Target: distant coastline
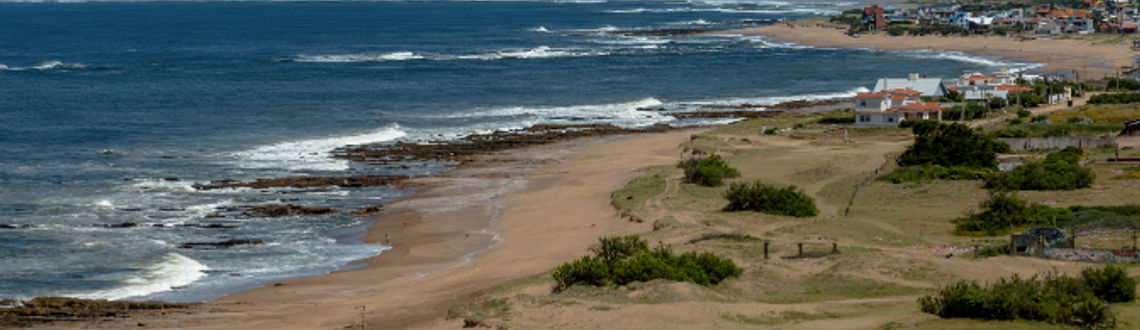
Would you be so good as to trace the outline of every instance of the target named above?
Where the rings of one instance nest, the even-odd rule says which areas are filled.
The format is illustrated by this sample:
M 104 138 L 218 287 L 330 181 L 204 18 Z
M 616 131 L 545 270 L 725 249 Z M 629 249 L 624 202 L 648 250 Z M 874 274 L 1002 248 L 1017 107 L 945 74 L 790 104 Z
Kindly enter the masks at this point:
M 1041 73 L 1062 73 L 1067 76 L 1083 79 L 1117 75 L 1119 68 L 1132 65 L 1132 54 L 1129 50 L 1129 46 L 1121 43 L 1097 43 L 1086 39 L 1055 37 L 1042 37 L 1032 40 L 1020 40 L 1008 37 L 988 36 L 955 37 L 929 36 L 891 36 L 880 33 L 865 33 L 855 37 L 847 36 L 844 30 L 812 23 L 814 20 L 800 20 L 760 27 L 712 32 L 718 34 L 736 34 L 750 36 L 762 36 L 814 47 L 869 47 L 882 50 L 916 50 L 955 51 L 969 54 L 1021 59 L 1044 64 L 1030 71 Z

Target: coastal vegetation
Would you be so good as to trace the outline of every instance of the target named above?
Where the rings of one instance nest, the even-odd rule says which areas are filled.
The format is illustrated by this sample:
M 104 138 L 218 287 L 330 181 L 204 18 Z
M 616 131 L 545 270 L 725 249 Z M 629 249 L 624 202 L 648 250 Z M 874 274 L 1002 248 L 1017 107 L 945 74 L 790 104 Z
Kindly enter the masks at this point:
M 1085 155 L 1080 148 L 1068 147 L 1062 150 L 1050 154 L 1042 161 L 1036 161 L 1030 160 L 1008 172 L 996 173 L 985 178 L 985 188 L 997 190 L 1072 190 L 1089 187 L 1093 183 L 1095 176 L 1090 169 L 1081 166 L 1080 159 Z
M 1012 193 L 1004 192 L 993 192 L 989 199 L 980 203 L 982 211 L 959 218 L 951 221 L 956 225 L 956 233 L 964 235 L 973 234 L 981 234 L 991 236 L 1009 233 L 1028 226 L 1065 226 L 1071 213 L 1065 209 L 1060 209 L 1038 204 L 1032 204 Z
M 1008 145 L 993 138 L 979 133 L 965 125 L 956 123 L 950 124 L 927 121 L 917 121 L 911 128 L 915 135 L 914 142 L 898 159 L 898 164 L 902 166 L 921 165 L 930 164 L 950 167 L 959 166 L 974 168 L 997 168 L 997 153 L 1009 151 Z
M 1079 276 L 1087 264 L 1008 256 L 1008 239 L 988 236 L 984 231 L 959 233 L 951 220 L 986 211 L 975 206 L 992 197 L 979 180 L 929 182 L 919 185 L 866 180 L 878 169 L 888 169 L 915 138 L 909 128 L 848 128 L 846 143 L 843 131 L 818 122 L 823 118 L 840 116 L 841 112 L 812 114 L 788 114 L 739 122 L 685 137 L 684 146 L 706 155 L 717 154 L 742 174 L 739 183 L 761 181 L 774 187 L 796 186 L 795 190 L 812 197 L 819 214 L 807 219 L 756 212 L 725 212 L 725 194 L 730 185 L 711 187 L 684 183 L 683 170 L 671 164 L 646 167 L 612 195 L 619 213 L 628 213 L 646 221 L 639 236 L 649 242 L 668 242 L 675 254 L 707 252 L 732 261 L 744 270 L 738 277 L 709 286 L 663 279 L 629 283 L 615 290 L 613 285 L 573 285 L 557 293 L 547 293 L 559 283 L 550 275 L 505 285 L 473 298 L 473 302 L 494 301 L 482 315 L 472 311 L 463 316 L 495 315 L 482 324 L 515 328 L 539 328 L 557 321 L 572 327 L 661 325 L 639 320 L 652 319 L 671 324 L 697 324 L 728 328 L 754 325 L 773 327 L 827 328 L 839 322 L 866 322 L 870 328 L 966 328 L 1011 329 L 1072 327 L 1064 323 L 1055 325 L 1023 318 L 1000 322 L 968 318 L 943 318 L 922 312 L 915 299 L 927 294 L 937 299 L 940 286 L 961 281 L 987 284 L 1016 273 L 1031 274 L 1048 268 L 1069 276 Z M 1051 218 L 1054 223 L 1081 231 L 1076 243 L 1083 248 L 1117 248 L 1133 242 L 1126 231 L 1104 228 L 1128 228 L 1135 207 L 1125 206 L 1140 199 L 1134 179 L 1110 180 L 1112 171 L 1127 167 L 1091 165 L 1096 176 L 1093 189 L 1004 193 L 1021 201 L 1019 213 L 1033 215 L 1024 208 L 1060 214 Z M 1111 304 L 1119 328 L 1128 328 L 1140 323 L 1140 304 Z M 957 252 L 973 246 L 992 246 L 979 254 L 996 256 L 962 262 L 973 254 Z M 1097 158 L 1112 154 L 1109 150 L 1089 149 L 1087 158 Z M 720 313 L 675 313 L 680 309 L 716 310 Z M 786 128 L 774 135 L 759 134 L 763 128 Z M 819 255 L 811 259 L 796 258 L 801 243 L 805 255 Z M 779 307 L 779 312 L 767 312 L 756 304 Z M 1140 156 L 1136 150 L 1123 150 L 1124 157 Z M 838 243 L 838 254 L 831 254 L 832 243 Z M 504 304 L 511 307 L 504 313 L 498 312 Z M 842 303 L 859 298 L 860 304 Z
M 564 264 L 556 269 L 552 275 L 557 283 L 554 288 L 554 292 L 561 292 L 573 285 L 616 286 L 659 279 L 687 282 L 703 285 L 715 285 L 728 278 L 738 276 L 744 271 L 732 261 L 707 252 L 702 253 L 688 252 L 678 255 L 674 254 L 666 244 L 650 249 L 646 241 L 636 236 L 630 236 L 601 238 L 599 245 L 591 249 L 593 256 L 585 256 L 578 260 Z
M 725 195 L 729 203 L 724 209 L 728 211 L 755 211 L 778 215 L 798 217 L 811 217 L 817 215 L 819 211 L 815 205 L 813 198 L 796 189 L 795 185 L 779 188 L 769 185 L 758 180 L 750 183 L 732 183 Z
M 692 158 L 681 161 L 677 166 L 684 170 L 684 181 L 687 183 L 693 183 L 710 187 L 720 186 L 725 178 L 732 178 L 739 177 L 739 173 L 736 169 L 729 166 L 721 156 L 713 154 L 707 157 L 698 159 Z
M 1089 328 L 1111 328 L 1116 326 L 1116 319 L 1106 303 L 1128 302 L 1134 299 L 1135 281 L 1127 276 L 1123 267 L 1108 266 L 1102 269 L 1090 268 L 1083 270 L 1079 278 L 1051 273 L 1024 279 L 1016 275 L 984 287 L 975 282 L 961 281 L 944 287 L 934 296 L 924 296 L 918 300 L 922 311 L 945 318 L 970 318 L 990 320 L 1034 320 L 1057 324 L 1069 324 Z

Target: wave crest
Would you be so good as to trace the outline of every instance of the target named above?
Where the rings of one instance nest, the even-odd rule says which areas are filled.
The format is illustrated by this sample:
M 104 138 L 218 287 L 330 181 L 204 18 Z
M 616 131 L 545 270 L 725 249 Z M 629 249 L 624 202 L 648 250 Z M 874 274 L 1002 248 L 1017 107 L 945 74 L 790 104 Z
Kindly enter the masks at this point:
M 123 285 L 110 289 L 94 292 L 69 295 L 77 298 L 117 300 L 133 297 L 143 296 L 159 292 L 171 290 L 175 287 L 186 286 L 205 276 L 205 272 L 211 268 L 192 259 L 176 253 L 170 253 L 162 257 L 162 261 L 144 268 L 141 274 L 130 277 L 123 281 Z

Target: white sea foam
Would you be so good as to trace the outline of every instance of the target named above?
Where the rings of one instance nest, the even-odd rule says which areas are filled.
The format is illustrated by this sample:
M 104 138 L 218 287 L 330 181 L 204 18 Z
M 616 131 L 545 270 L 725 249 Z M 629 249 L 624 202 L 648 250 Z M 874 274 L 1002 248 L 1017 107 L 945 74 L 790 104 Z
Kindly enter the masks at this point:
M 196 190 L 192 187 L 193 183 L 188 181 L 170 181 L 163 179 L 156 178 L 134 179 L 131 186 L 137 189 L 144 189 L 153 192 L 192 192 Z
M 552 31 L 549 31 L 546 27 L 542 26 L 539 26 L 539 27 L 531 29 L 530 31 L 537 32 L 545 33 L 549 33 Z
M 125 279 L 120 286 L 100 291 L 66 295 L 74 297 L 89 299 L 100 299 L 117 300 L 126 298 L 143 296 L 159 292 L 171 290 L 176 287 L 186 286 L 206 276 L 205 272 L 209 267 L 177 253 L 170 253 L 162 257 L 160 262 L 144 268 L 140 274 Z
M 897 52 L 909 57 L 924 59 L 930 59 L 951 60 L 961 62 L 981 65 L 998 68 L 1003 68 L 1009 71 L 1014 72 L 1022 71 L 1040 67 L 1044 64 L 1039 63 L 1019 62 L 1006 59 L 968 54 L 956 51 L 913 50 Z
M 689 102 L 689 104 L 708 105 L 738 105 L 743 104 L 772 105 L 786 102 L 803 100 L 806 101 L 819 101 L 853 97 L 859 93 L 865 93 L 871 91 L 865 87 L 858 87 L 847 91 L 806 94 L 786 96 L 756 97 L 747 97 L 723 99 L 709 101 Z
M 299 55 L 285 61 L 309 63 L 348 63 L 423 60 L 445 61 L 452 60 L 490 60 L 513 59 L 538 59 L 568 57 L 603 56 L 610 55 L 609 51 L 565 48 L 554 48 L 547 46 L 539 46 L 532 48 L 520 48 L 504 49 L 493 52 L 478 54 L 419 54 L 408 51 L 379 54 L 348 54 L 326 55 Z
M 275 168 L 291 170 L 310 170 L 337 171 L 349 169 L 348 161 L 330 158 L 330 151 L 348 145 L 357 145 L 389 141 L 402 137 L 408 134 L 397 124 L 392 124 L 377 130 L 353 135 L 327 137 L 298 141 L 284 142 L 233 153 L 230 155 L 239 158 L 238 165 L 245 168 Z
M 300 55 L 291 60 L 296 62 L 317 63 L 344 63 L 367 62 L 400 61 L 424 59 L 424 56 L 409 52 L 404 51 L 398 52 L 375 54 L 353 54 L 331 55 Z
M 36 65 L 21 67 L 11 67 L 0 63 L 0 71 L 21 71 L 34 70 L 43 71 L 59 69 L 62 70 L 77 70 L 86 68 L 85 65 L 78 63 L 66 63 L 56 60 L 49 61 L 46 61 Z
M 836 8 L 830 7 L 804 7 L 782 8 L 763 9 L 755 8 L 738 8 L 716 7 L 677 7 L 675 8 L 637 8 L 606 10 L 605 13 L 622 14 L 661 13 L 697 13 L 704 12 L 725 13 L 748 14 L 804 14 L 833 15 L 842 12 Z
M 539 123 L 594 123 L 603 122 L 625 127 L 643 127 L 670 120 L 670 117 L 651 112 L 638 111 L 639 108 L 658 106 L 663 104 L 660 100 L 653 98 L 647 98 L 637 101 L 607 104 L 565 106 L 561 107 L 505 107 L 486 109 L 479 109 L 447 115 L 446 118 L 454 118 L 503 117 L 521 119 L 524 123 L 523 127 Z

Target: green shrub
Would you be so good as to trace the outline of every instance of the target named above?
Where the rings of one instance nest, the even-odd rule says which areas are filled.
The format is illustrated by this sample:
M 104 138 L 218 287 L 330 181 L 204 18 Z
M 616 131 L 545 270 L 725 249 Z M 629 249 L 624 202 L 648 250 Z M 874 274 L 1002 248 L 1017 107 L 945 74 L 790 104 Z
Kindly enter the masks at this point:
M 1011 250 L 1009 245 L 1004 244 L 1002 245 L 987 247 L 978 251 L 978 255 L 981 257 L 991 257 L 1003 255 L 1009 255 Z
M 1130 302 L 1135 299 L 1135 280 L 1127 276 L 1126 270 L 1122 267 L 1118 266 L 1109 265 L 1102 269 L 1088 268 L 1081 271 L 1085 286 L 1095 294 L 1099 298 L 1109 303 Z
M 852 124 L 856 122 L 854 116 L 844 116 L 842 117 L 825 117 L 818 120 L 818 124 Z
M 722 185 L 724 179 L 738 177 L 739 173 L 736 169 L 731 167 L 718 155 L 712 155 L 708 157 L 700 159 L 689 159 L 681 161 L 677 166 L 684 170 L 684 181 L 687 183 L 694 183 L 710 187 Z
M 797 191 L 794 185 L 778 188 L 764 184 L 759 181 L 749 183 L 732 183 L 724 196 L 729 200 L 729 204 L 725 207 L 725 211 L 757 211 L 772 214 L 799 217 L 810 217 L 819 214 L 813 198 Z
M 1008 145 L 991 137 L 980 134 L 965 125 L 955 123 L 949 124 L 927 121 L 919 121 L 914 124 L 912 130 L 916 136 L 915 141 L 898 159 L 898 165 L 903 166 L 930 164 L 951 167 L 960 166 L 976 168 L 997 168 L 997 153 L 1009 151 Z
M 959 234 L 975 232 L 990 235 L 1004 234 L 1017 227 L 1032 226 L 1056 226 L 1060 227 L 1066 225 L 1071 214 L 1068 209 L 1059 209 L 1037 204 L 1031 204 L 1010 193 L 1000 192 L 994 192 L 989 199 L 980 203 L 984 211 L 951 221 L 956 224 L 956 230 Z
M 985 188 L 1000 190 L 1072 190 L 1089 187 L 1095 181 L 1095 176 L 1090 169 L 1083 167 L 1078 163 L 1084 152 L 1080 148 L 1068 147 L 1063 150 L 1048 155 L 1043 162 L 1029 161 L 1008 172 L 994 175 L 987 178 L 985 184 Z
M 1107 306 L 1105 296 L 1097 293 L 1098 288 L 1110 286 L 1098 283 L 1102 279 L 1118 290 L 1135 290 L 1135 284 L 1123 281 L 1119 278 L 1104 274 L 1117 271 L 1108 268 L 1123 270 L 1116 267 L 1109 267 L 1104 270 L 1086 269 L 1079 278 L 1049 274 L 1023 279 L 1016 274 L 1008 279 L 1003 279 L 987 287 L 983 287 L 974 282 L 960 281 L 942 288 L 936 296 L 924 296 L 918 300 L 922 311 L 945 318 L 969 318 L 991 320 L 1034 320 L 1057 324 L 1068 324 L 1091 328 L 1106 328 L 1115 326 L 1115 318 Z
M 600 286 L 623 285 L 634 282 L 662 279 L 689 282 L 702 285 L 714 285 L 730 277 L 737 277 L 744 271 L 732 261 L 707 252 L 703 253 L 688 252 L 680 255 L 674 255 L 667 246 L 663 245 L 653 249 L 649 249 L 646 241 L 632 235 L 623 237 L 601 238 L 599 246 L 591 249 L 595 256 L 584 256 L 580 259 L 560 266 L 554 271 L 552 277 L 557 281 L 554 292 L 560 292 L 576 284 Z
M 991 169 L 982 169 L 959 166 L 947 167 L 936 165 L 926 164 L 919 166 L 911 166 L 901 167 L 891 172 L 876 179 L 879 181 L 885 181 L 897 184 L 907 182 L 919 183 L 935 179 L 950 180 L 982 180 L 997 172 Z
M 1022 109 L 1016 112 L 1018 118 L 1027 118 L 1031 116 L 1032 116 L 1032 112 L 1031 112 L 1028 110 Z
M 1100 94 L 1091 96 L 1088 101 L 1089 104 L 1120 104 L 1131 103 L 1140 101 L 1140 94 L 1130 93 L 1115 93 L 1111 94 Z
M 1020 104 L 1024 107 L 1029 108 L 1036 107 L 1045 102 L 1040 95 L 1034 92 L 1021 92 L 1019 93 L 1012 93 L 1009 97 L 1010 101 L 1015 103 L 1020 101 Z

